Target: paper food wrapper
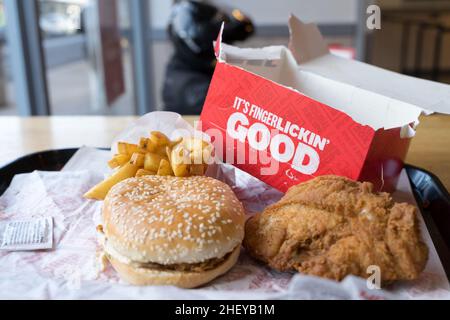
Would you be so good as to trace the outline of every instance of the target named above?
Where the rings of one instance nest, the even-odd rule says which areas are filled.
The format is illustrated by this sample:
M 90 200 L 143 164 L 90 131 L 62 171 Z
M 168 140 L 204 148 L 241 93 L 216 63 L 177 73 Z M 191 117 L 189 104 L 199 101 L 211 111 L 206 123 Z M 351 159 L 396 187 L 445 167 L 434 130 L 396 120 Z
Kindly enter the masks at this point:
M 365 279 L 349 276 L 342 283 L 296 273 L 281 273 L 264 266 L 250 258 L 243 250 L 237 264 L 226 274 L 199 289 L 183 289 L 167 286 L 150 286 L 140 287 L 128 285 L 120 280 L 109 264 L 104 272 L 100 272 L 98 258 L 101 251 L 96 238 L 96 225 L 99 221 L 102 203 L 84 199 L 82 195 L 109 172 L 105 161 L 110 158 L 110 152 L 82 147 L 60 172 L 35 172 L 16 176 L 8 189 L 0 198 L 0 221 L 17 219 L 52 216 L 54 223 L 54 248 L 50 250 L 23 252 L 0 251 L 0 298 L 9 299 L 246 299 L 403 299 L 450 299 L 450 288 L 443 268 L 425 225 L 421 219 L 423 237 L 430 250 L 428 264 L 419 279 L 409 282 L 399 282 L 382 290 L 369 289 Z M 219 164 L 208 170 L 208 174 L 231 185 L 249 215 L 278 200 L 281 194 L 253 177 L 228 165 Z M 177 114 L 158 112 L 144 116 L 119 135 L 117 139 L 136 142 L 138 138 L 153 130 L 161 131 L 172 137 L 177 129 L 185 130 L 185 134 L 194 134 L 194 129 Z M 403 172 L 394 198 L 398 201 L 404 201 L 415 204 L 406 173 Z

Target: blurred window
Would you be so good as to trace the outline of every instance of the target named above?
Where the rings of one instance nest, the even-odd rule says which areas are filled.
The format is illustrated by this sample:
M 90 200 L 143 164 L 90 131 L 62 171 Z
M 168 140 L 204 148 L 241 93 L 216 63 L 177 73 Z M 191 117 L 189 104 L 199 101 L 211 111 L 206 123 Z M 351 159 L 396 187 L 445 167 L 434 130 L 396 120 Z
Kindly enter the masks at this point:
M 87 4 L 88 0 L 40 0 L 40 16 L 39 21 L 40 27 L 46 37 L 53 36 L 61 36 L 75 34 L 80 32 L 83 30 L 82 19 L 82 9 Z
M 7 21 L 6 20 L 5 8 L 4 7 L 3 0 L 0 0 L 0 115 L 16 115 L 16 107 L 14 101 L 14 88 L 10 66 L 8 62 L 7 48 L 8 48 L 5 29 Z
M 131 59 L 125 29 L 128 23 L 128 0 L 39 0 L 40 9 L 39 23 L 43 36 L 43 45 L 46 63 L 46 72 L 51 114 L 56 115 L 82 115 L 105 114 L 122 115 L 135 114 L 132 80 Z M 104 39 L 100 36 L 106 32 L 99 26 L 105 27 L 109 20 L 111 19 L 112 31 L 105 34 L 111 35 L 117 27 L 119 31 L 119 38 Z M 122 83 L 119 92 L 113 100 L 108 99 L 110 91 L 115 90 L 118 82 Z M 114 64 L 104 62 L 114 54 L 117 58 Z M 104 49 L 107 54 L 102 54 Z M 114 50 L 110 49 L 113 44 Z

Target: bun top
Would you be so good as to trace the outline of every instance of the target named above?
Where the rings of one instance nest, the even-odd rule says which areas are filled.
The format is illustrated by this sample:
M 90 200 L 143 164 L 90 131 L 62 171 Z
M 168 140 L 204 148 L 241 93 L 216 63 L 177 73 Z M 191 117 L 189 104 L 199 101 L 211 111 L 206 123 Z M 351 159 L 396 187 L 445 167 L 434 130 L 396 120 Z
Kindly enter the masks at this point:
M 103 210 L 104 231 L 106 240 L 105 250 L 109 253 L 122 258 L 123 262 L 154 263 L 163 264 L 196 263 L 215 258 L 220 258 L 230 252 L 243 241 L 244 233 L 245 215 L 242 205 L 228 185 L 212 178 L 201 176 L 196 176 L 183 178 L 168 176 L 149 175 L 141 177 L 127 179 L 115 185 L 109 192 L 104 201 Z

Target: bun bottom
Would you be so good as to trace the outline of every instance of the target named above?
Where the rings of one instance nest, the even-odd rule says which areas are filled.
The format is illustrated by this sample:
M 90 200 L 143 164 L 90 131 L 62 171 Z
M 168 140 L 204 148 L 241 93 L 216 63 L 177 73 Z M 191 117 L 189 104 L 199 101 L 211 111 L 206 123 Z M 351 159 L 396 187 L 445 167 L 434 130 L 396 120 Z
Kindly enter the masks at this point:
M 240 251 L 240 246 L 237 246 L 225 261 L 215 268 L 210 270 L 200 272 L 178 271 L 166 271 L 154 270 L 146 268 L 137 268 L 119 261 L 111 257 L 108 258 L 113 267 L 117 272 L 122 280 L 130 284 L 143 286 L 146 285 L 171 285 L 183 288 L 195 288 L 207 283 L 224 274 L 234 266 L 238 259 Z

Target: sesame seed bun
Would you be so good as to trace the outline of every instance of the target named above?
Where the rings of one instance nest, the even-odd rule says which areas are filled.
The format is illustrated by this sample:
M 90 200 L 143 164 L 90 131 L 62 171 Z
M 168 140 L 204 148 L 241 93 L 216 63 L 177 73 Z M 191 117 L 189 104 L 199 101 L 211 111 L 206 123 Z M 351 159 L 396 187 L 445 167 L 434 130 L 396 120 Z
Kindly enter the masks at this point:
M 224 259 L 219 266 L 214 265 L 214 269 L 207 270 L 201 278 L 208 278 L 214 274 L 218 275 L 229 269 L 231 261 L 237 261 L 231 253 L 241 246 L 244 235 L 245 214 L 242 205 L 229 186 L 213 178 L 199 176 L 182 178 L 167 176 L 143 176 L 143 177 L 127 179 L 115 185 L 106 196 L 103 206 L 103 230 L 105 237 L 105 251 L 118 272 L 125 270 L 129 275 L 123 275 L 124 280 L 135 278 L 130 273 L 140 278 L 148 276 L 148 281 L 129 281 L 133 283 L 151 283 L 164 281 L 154 279 L 154 271 L 140 266 L 150 263 L 166 266 L 182 264 L 196 264 L 215 259 Z M 180 277 L 175 275 L 177 271 L 172 271 L 170 276 L 162 277 L 169 279 Z M 189 271 L 179 271 L 185 274 L 196 273 Z M 141 269 L 148 269 L 144 273 Z M 193 283 L 199 282 L 193 279 Z
M 237 246 L 235 249 L 222 264 L 213 269 L 199 272 L 179 271 L 169 271 L 154 270 L 146 268 L 141 268 L 128 264 L 124 263 L 119 260 L 109 256 L 109 260 L 114 268 L 119 274 L 122 280 L 134 285 L 172 285 L 183 288 L 196 288 L 209 282 L 230 270 L 236 263 L 238 259 L 240 251 L 240 246 Z

